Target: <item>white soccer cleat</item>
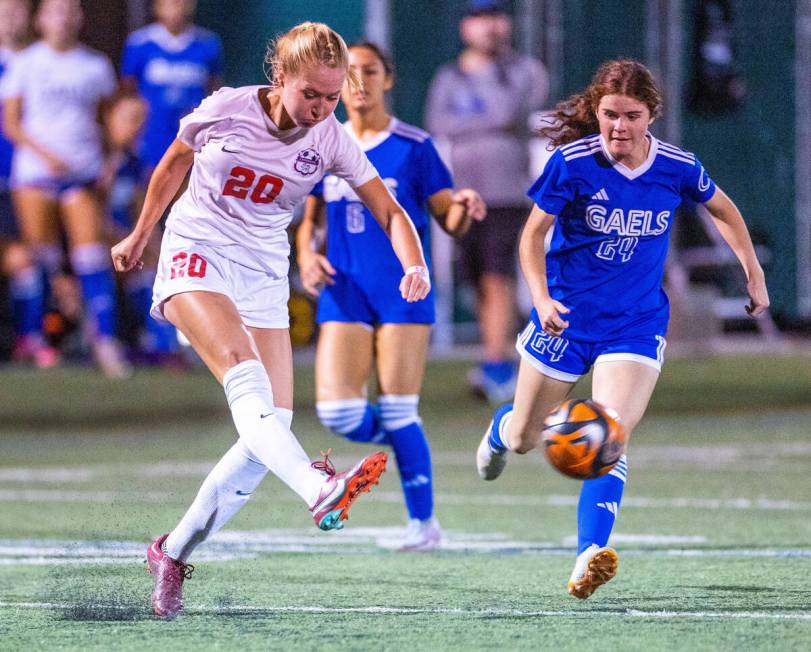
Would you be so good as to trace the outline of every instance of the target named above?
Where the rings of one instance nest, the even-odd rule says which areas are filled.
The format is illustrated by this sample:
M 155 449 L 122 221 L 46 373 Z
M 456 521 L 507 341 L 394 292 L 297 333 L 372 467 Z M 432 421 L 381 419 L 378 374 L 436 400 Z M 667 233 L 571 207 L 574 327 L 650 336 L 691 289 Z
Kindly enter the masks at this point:
M 435 550 L 440 546 L 442 537 L 441 530 L 437 519 L 433 517 L 425 521 L 417 519 L 410 519 L 407 526 L 404 543 L 398 550 L 401 552 L 427 552 Z
M 612 579 L 616 574 L 618 567 L 619 560 L 617 552 L 611 547 L 601 547 L 593 544 L 577 557 L 574 569 L 568 583 L 568 590 L 569 594 L 580 599 L 586 599 L 598 588 Z
M 491 421 L 477 450 L 476 459 L 478 473 L 480 478 L 487 481 L 495 480 L 502 472 L 507 462 L 507 451 L 500 453 L 493 451 L 490 445 L 489 440 L 490 431 L 493 425 Z

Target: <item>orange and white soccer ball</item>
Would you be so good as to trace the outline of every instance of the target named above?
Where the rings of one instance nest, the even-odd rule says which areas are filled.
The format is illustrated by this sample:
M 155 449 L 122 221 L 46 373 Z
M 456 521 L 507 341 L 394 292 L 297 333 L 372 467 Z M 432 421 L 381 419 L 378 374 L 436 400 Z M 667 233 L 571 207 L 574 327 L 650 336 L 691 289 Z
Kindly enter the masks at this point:
M 571 399 L 563 402 L 550 413 L 545 420 L 542 435 L 545 455 L 548 460 L 558 471 L 572 478 L 583 480 L 596 478 L 609 472 L 617 462 L 624 451 L 627 439 L 625 431 L 615 411 L 589 399 Z

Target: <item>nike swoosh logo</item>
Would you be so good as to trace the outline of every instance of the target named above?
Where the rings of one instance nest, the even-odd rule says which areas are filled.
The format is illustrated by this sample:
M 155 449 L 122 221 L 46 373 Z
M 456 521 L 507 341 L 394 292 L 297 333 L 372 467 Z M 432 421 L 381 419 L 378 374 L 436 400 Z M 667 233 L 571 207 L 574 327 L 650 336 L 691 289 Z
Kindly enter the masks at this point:
M 260 419 L 263 419 L 268 417 L 274 414 L 275 413 L 271 412 L 269 413 L 260 415 Z
M 232 153 L 236 154 L 240 153 L 240 150 L 229 149 L 225 146 L 223 146 L 222 149 L 223 152 Z
M 251 492 L 245 492 L 240 490 L 236 490 L 236 494 L 240 496 L 250 496 L 251 494 Z

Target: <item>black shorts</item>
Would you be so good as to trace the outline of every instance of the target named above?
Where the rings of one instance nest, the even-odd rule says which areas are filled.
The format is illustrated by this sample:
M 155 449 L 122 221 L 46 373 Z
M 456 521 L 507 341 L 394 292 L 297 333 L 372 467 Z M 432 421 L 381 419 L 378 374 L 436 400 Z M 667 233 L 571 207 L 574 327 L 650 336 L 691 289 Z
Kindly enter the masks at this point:
M 530 209 L 524 206 L 488 208 L 487 218 L 480 222 L 474 221 L 466 235 L 459 242 L 457 264 L 458 281 L 477 284 L 482 274 L 493 274 L 512 278 L 516 278 L 517 248 L 520 234 Z
M 0 191 L 0 238 L 15 240 L 19 239 L 19 232 L 14 211 L 10 192 L 5 188 Z

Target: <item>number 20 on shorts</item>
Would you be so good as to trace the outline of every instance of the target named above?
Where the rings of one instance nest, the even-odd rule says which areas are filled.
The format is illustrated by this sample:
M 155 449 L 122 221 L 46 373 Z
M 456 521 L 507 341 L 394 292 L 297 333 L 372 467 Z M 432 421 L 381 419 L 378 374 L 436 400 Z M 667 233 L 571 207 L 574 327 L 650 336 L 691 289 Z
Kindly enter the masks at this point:
M 242 166 L 234 166 L 231 170 L 222 192 L 223 196 L 231 196 L 243 200 L 248 198 L 255 204 L 267 204 L 273 202 L 281 191 L 284 184 L 283 180 L 273 175 L 265 174 L 258 177 L 255 171 Z
M 207 261 L 196 253 L 190 255 L 186 252 L 180 252 L 172 257 L 171 271 L 170 276 L 171 279 L 180 278 L 187 276 L 191 278 L 201 278 L 205 277 L 207 266 Z

